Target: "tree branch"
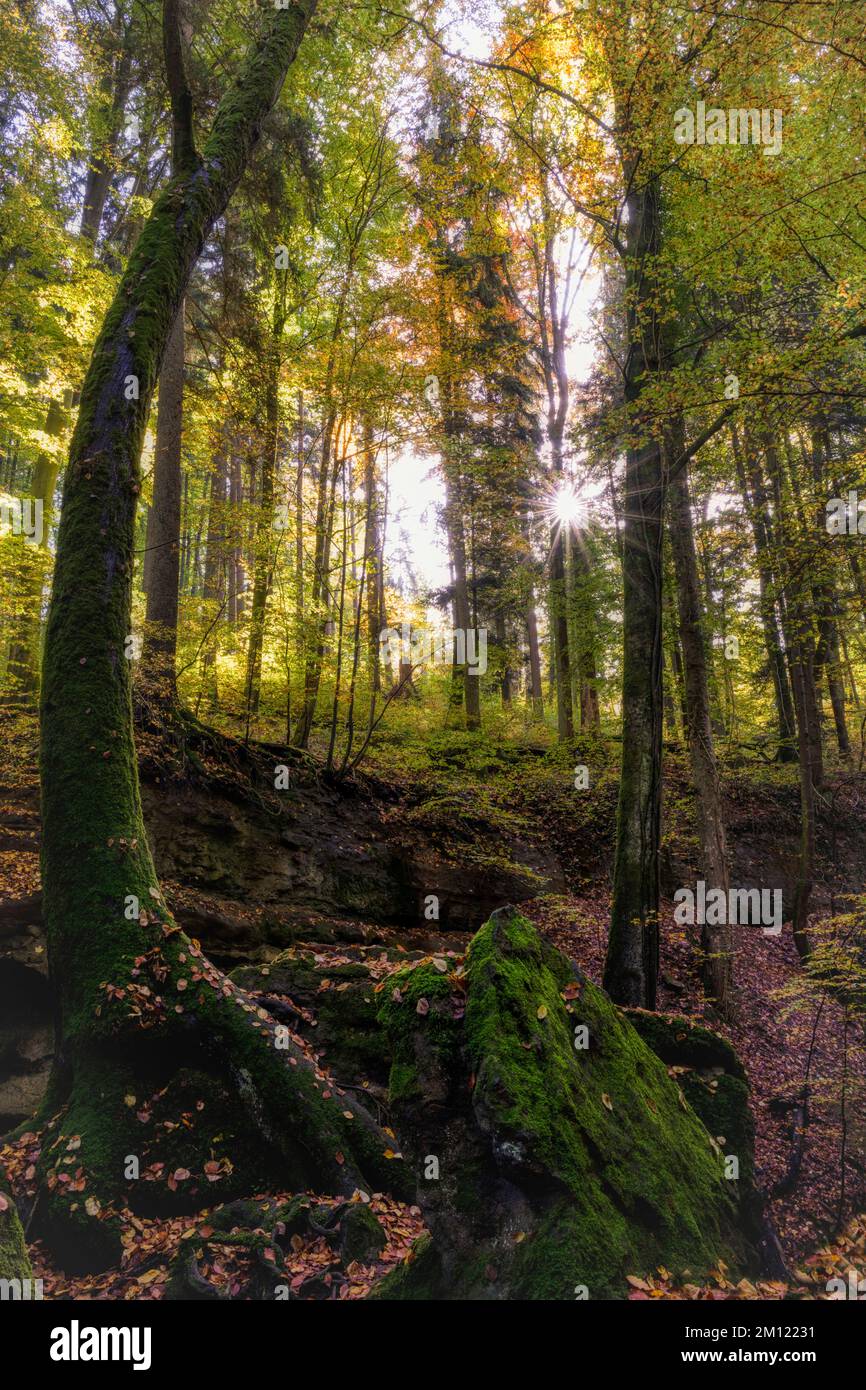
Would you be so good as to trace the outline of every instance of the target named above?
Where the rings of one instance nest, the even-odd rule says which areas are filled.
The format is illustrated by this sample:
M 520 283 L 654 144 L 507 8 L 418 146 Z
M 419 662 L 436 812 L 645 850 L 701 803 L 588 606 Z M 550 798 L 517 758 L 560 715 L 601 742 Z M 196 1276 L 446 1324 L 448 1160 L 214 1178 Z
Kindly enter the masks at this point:
M 695 439 L 670 465 L 668 471 L 668 480 L 677 476 L 680 472 L 709 440 L 713 438 L 736 411 L 738 407 L 733 403 L 721 412 L 712 423 L 705 428 Z

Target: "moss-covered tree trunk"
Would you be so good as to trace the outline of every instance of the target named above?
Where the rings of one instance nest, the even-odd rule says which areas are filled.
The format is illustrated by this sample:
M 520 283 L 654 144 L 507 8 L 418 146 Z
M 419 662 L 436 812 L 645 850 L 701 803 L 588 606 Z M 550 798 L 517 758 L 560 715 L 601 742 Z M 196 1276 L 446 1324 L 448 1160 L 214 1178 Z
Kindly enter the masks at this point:
M 161 896 L 142 820 L 131 711 L 130 664 L 126 657 L 141 442 L 167 341 L 202 243 L 226 206 L 315 9 L 316 0 L 296 0 L 289 9 L 274 10 L 217 111 L 207 144 L 169 182 L 146 223 L 99 335 L 85 382 L 69 460 L 46 642 L 42 706 L 43 890 L 51 975 L 57 997 L 57 1054 L 46 1101 L 37 1122 L 41 1135 L 39 1226 L 63 1245 L 67 1262 L 85 1264 L 117 1254 L 117 1215 L 130 1201 L 142 1129 L 134 1103 L 159 1091 L 190 1055 L 219 1070 L 244 1108 L 245 1122 L 282 1155 L 285 1184 L 344 1191 L 379 1180 L 399 1166 L 384 1161 L 385 1139 L 363 1110 L 346 1097 L 326 1096 L 327 1084 L 297 1045 L 281 1036 L 271 1019 L 219 973 L 173 923 Z

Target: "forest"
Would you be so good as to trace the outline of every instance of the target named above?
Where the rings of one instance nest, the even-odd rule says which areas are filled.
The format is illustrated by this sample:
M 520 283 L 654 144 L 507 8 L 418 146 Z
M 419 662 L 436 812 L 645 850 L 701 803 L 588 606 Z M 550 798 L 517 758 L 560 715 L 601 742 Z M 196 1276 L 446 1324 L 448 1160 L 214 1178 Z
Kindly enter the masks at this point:
M 866 21 L 858 0 L 6 0 L 0 26 L 0 1298 L 64 1301 L 570 1301 L 797 1304 L 866 1298 L 866 125 Z

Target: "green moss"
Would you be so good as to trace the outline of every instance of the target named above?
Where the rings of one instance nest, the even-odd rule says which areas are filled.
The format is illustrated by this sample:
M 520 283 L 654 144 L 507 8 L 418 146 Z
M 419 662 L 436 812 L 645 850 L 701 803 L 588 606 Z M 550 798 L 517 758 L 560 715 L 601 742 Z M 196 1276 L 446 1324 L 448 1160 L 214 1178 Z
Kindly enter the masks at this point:
M 420 1097 L 421 1093 L 420 1081 L 416 1067 L 409 1061 L 396 1061 L 392 1063 L 389 1079 L 389 1096 L 392 1102 L 403 1102 Z
M 347 1264 L 353 1261 L 368 1262 L 372 1259 L 383 1249 L 387 1242 L 385 1231 L 369 1207 L 362 1202 L 353 1202 L 348 1205 L 342 1216 L 340 1224 L 341 1242 L 344 1260 Z
M 379 1283 L 370 1295 L 370 1299 L 382 1301 L 428 1301 L 441 1297 L 441 1268 L 437 1250 L 429 1235 L 424 1235 L 414 1242 L 410 1256 Z
M 13 1199 L 0 1188 L 0 1196 L 3 1200 L 0 1204 L 4 1208 L 0 1213 L 0 1279 L 19 1280 L 32 1279 L 32 1272 L 21 1225 Z
M 277 1144 L 286 1162 L 285 1185 L 298 1189 L 313 1185 L 319 1190 L 350 1194 L 356 1187 L 385 1189 L 398 1196 L 410 1195 L 412 1183 L 402 1164 L 385 1158 L 389 1146 L 385 1135 L 350 1094 L 335 1096 L 333 1088 L 290 1041 L 284 1050 L 276 1047 L 277 1025 L 268 1017 L 252 1028 L 247 1010 L 255 1011 L 245 997 L 213 992 L 196 1008 L 200 1021 L 214 1033 L 231 1065 L 256 1130 L 266 1139 Z
M 735 1155 L 739 1161 L 739 1182 L 744 1184 L 740 1200 L 745 1199 L 754 1182 L 754 1123 L 749 1104 L 749 1091 L 745 1069 L 732 1046 L 717 1034 L 680 1016 L 655 1014 L 640 1010 L 629 1010 L 628 1017 L 649 1047 L 669 1066 L 684 1069 L 677 1078 L 690 1105 L 726 1155 Z
M 723 1156 L 735 1156 L 739 1161 L 739 1182 L 752 1186 L 755 1176 L 754 1153 L 754 1123 L 749 1105 L 749 1092 L 745 1082 L 726 1074 L 716 1075 L 693 1072 L 684 1075 L 680 1078 L 684 1093 L 689 1103 L 722 1150 Z
M 462 1008 L 460 987 L 449 975 L 440 973 L 431 963 L 395 973 L 388 980 L 377 1018 L 387 1037 L 391 1060 L 389 1090 L 392 1101 L 420 1098 L 422 1091 L 418 1072 L 419 1052 L 423 1054 L 425 1072 L 431 1063 L 449 1067 L 460 1044 L 462 1028 L 459 1018 Z
M 731 1224 L 734 1209 L 722 1184 L 718 1155 L 658 1060 L 605 995 L 586 980 L 579 981 L 575 999 L 564 1001 L 561 995 L 571 975 L 566 959 L 544 942 L 526 919 L 498 914 L 478 933 L 470 948 L 468 966 L 470 989 L 465 1023 L 470 1056 L 476 1072 L 475 1106 L 496 1124 L 499 1146 L 511 1146 L 523 1162 L 540 1163 L 565 1184 L 574 1198 L 568 1209 L 568 1278 L 608 1291 L 615 1272 L 620 1279 L 630 1266 L 666 1259 L 669 1263 L 708 1264 L 714 1260 L 723 1228 Z M 555 1251 L 561 1243 L 556 1220 L 541 1229 L 535 1239 Z M 575 1028 L 588 1028 L 588 1049 L 575 1049 Z M 523 1250 L 516 1264 L 521 1269 L 530 1255 Z
M 681 1016 L 656 1013 L 638 1009 L 627 1010 L 629 1020 L 653 1052 L 669 1065 L 682 1065 L 699 1068 L 720 1067 L 727 1073 L 743 1082 L 747 1080 L 745 1069 L 733 1047 L 718 1034 Z
M 377 1017 L 380 999 L 375 990 L 375 983 L 366 964 L 353 962 L 325 967 L 316 964 L 313 952 L 282 952 L 266 967 L 243 966 L 232 972 L 231 978 L 245 988 L 288 996 L 293 1002 L 313 1013 L 315 1021 L 312 1026 L 299 1019 L 296 1025 L 322 1060 L 339 1078 L 353 1082 L 362 1079 L 386 1080 L 390 1061 L 384 1031 Z
M 442 1158 L 442 1183 L 421 1184 L 418 1195 L 443 1259 L 448 1298 L 575 1298 L 577 1286 L 586 1286 L 590 1298 L 624 1297 L 628 1273 L 645 1274 L 660 1264 L 697 1273 L 722 1258 L 735 1267 L 748 1252 L 738 1228 L 738 1209 L 715 1143 L 661 1062 L 605 994 L 584 978 L 513 909 L 498 911 L 473 939 L 467 956 L 465 1021 L 455 1018 L 444 980 L 427 1014 L 417 1018 L 412 1003 L 437 986 L 426 967 L 401 987 L 402 1002 L 382 1010 L 393 1044 L 392 1096 L 402 1125 Z

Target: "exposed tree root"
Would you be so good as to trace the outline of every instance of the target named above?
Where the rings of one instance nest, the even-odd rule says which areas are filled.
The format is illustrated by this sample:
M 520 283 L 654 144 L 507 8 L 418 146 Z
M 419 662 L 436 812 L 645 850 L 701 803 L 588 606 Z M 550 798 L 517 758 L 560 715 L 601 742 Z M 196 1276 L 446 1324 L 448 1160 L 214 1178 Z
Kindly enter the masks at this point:
M 271 1156 L 271 1168 L 283 1188 L 350 1195 L 358 1189 L 407 1194 L 410 1180 L 403 1164 L 393 1156 L 392 1141 L 354 1097 L 341 1091 L 318 1066 L 296 1037 L 206 959 L 197 945 L 164 916 L 142 912 L 137 927 L 143 944 L 122 975 L 104 983 L 83 1038 L 71 1041 L 57 1061 L 42 1112 L 26 1128 L 43 1130 L 39 1166 L 40 1192 L 32 1222 L 70 1268 L 96 1269 L 118 1257 L 122 1211 L 146 1198 L 149 1210 L 158 1209 L 161 1195 L 171 1202 L 172 1167 L 157 1175 L 142 1172 L 143 1128 L 140 1120 L 142 1092 L 163 1094 L 178 1066 L 200 1059 L 221 1072 L 236 1106 L 243 1153 L 261 1145 Z M 244 1183 L 243 1171 L 233 1173 L 234 1188 Z M 248 1191 L 258 1190 L 252 1170 Z

